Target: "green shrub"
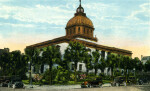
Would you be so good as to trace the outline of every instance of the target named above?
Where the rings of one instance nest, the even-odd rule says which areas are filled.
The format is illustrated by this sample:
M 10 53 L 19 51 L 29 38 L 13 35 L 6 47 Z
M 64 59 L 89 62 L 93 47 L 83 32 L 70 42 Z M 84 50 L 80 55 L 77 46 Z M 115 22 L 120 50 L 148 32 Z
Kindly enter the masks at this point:
M 58 68 L 56 76 L 54 81 L 56 82 L 54 83 L 66 83 L 71 79 L 67 79 L 70 78 L 70 72 L 68 70 L 64 69 L 62 68 L 64 67 L 58 66 Z
M 43 83 L 48 84 L 50 83 L 50 73 L 49 69 L 47 69 L 44 74 L 43 77 L 44 80 L 45 78 L 45 82 Z M 56 79 L 55 78 L 57 74 L 57 70 L 58 69 L 54 68 L 52 70 L 52 79 Z M 54 83 L 54 80 L 52 80 L 52 83 Z

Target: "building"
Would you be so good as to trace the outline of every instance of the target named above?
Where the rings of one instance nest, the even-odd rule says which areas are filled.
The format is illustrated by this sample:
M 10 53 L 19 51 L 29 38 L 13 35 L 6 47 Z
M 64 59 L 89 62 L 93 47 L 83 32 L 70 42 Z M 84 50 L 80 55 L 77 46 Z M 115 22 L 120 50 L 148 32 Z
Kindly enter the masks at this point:
M 53 45 L 59 45 L 61 51 L 63 55 L 64 53 L 64 51 L 68 45 L 69 42 L 72 41 L 76 41 L 81 43 L 92 50 L 93 52 L 96 49 L 100 50 L 101 55 L 102 53 L 103 58 L 107 58 L 107 56 L 111 53 L 115 53 L 121 55 L 132 56 L 132 52 L 131 51 L 108 46 L 100 45 L 97 43 L 98 39 L 97 40 L 96 35 L 94 38 L 94 30 L 95 30 L 94 26 L 92 22 L 86 15 L 86 13 L 84 13 L 84 9 L 81 4 L 81 1 L 80 4 L 76 11 L 76 14 L 75 12 L 74 17 L 69 20 L 65 28 L 66 34 L 66 35 L 61 37 L 50 40 L 35 44 L 28 46 L 27 45 L 27 49 L 29 47 L 41 48 Z M 78 63 L 77 71 L 80 71 L 85 72 L 86 70 L 85 64 L 81 62 L 82 63 Z M 48 65 L 44 65 L 44 72 L 48 67 Z M 74 64 L 72 63 L 71 69 L 72 68 Z M 107 75 L 107 68 L 105 72 Z M 93 71 L 92 69 L 91 72 Z M 98 72 L 100 72 L 99 70 Z
M 143 63 L 144 65 L 149 59 L 150 61 L 150 56 L 145 56 L 141 55 L 141 60 Z

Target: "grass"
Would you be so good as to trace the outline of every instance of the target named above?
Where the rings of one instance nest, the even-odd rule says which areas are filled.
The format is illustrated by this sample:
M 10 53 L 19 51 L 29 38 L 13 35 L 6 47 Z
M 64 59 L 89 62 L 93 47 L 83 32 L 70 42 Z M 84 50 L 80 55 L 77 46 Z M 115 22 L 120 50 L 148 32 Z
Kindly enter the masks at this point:
M 66 83 L 57 83 L 53 85 L 78 85 L 82 83 L 83 81 L 76 82 L 76 83 L 73 81 L 69 81 Z M 42 80 L 42 83 L 36 82 L 32 82 L 33 85 L 37 85 L 42 84 L 40 85 L 45 85 L 46 81 L 44 80 Z M 25 84 L 29 84 L 29 80 L 23 80 L 21 81 Z M 112 81 L 110 80 L 103 80 L 103 83 L 110 83 Z

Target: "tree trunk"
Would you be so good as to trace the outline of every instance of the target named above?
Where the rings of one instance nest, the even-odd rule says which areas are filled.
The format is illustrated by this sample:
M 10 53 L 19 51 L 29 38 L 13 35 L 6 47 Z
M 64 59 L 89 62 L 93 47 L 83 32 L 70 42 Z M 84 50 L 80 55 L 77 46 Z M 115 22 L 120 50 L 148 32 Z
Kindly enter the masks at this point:
M 32 84 L 32 76 L 31 69 L 32 63 L 32 59 L 30 59 L 30 63 L 29 76 L 29 80 L 31 86 Z
M 77 68 L 77 63 L 75 63 L 74 70 L 75 79 L 74 80 L 75 84 L 77 81 L 77 70 L 76 72 Z
M 95 68 L 95 77 L 97 73 L 97 68 Z
M 104 70 L 105 69 L 101 70 L 104 75 Z
M 125 69 L 125 79 L 127 83 L 127 69 Z
M 49 65 L 50 77 L 50 85 L 52 85 L 52 62 L 51 60 Z
M 111 74 L 112 80 L 114 80 L 113 73 L 113 67 L 111 67 Z
M 86 75 L 88 75 L 89 70 L 86 68 Z

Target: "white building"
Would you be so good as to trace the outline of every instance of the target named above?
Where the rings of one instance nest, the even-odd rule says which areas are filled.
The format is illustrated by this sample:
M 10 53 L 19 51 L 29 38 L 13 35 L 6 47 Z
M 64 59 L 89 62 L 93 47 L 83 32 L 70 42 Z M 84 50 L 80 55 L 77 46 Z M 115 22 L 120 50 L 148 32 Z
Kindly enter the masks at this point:
M 121 55 L 132 56 L 132 52 L 127 50 L 117 48 L 113 47 L 112 47 L 101 45 L 97 43 L 98 39 L 97 40 L 96 35 L 94 38 L 94 30 L 95 30 L 94 26 L 92 22 L 86 15 L 86 13 L 84 13 L 84 9 L 81 5 L 81 2 L 79 6 L 77 9 L 75 15 L 74 13 L 74 17 L 69 20 L 66 26 L 65 31 L 66 31 L 66 35 L 55 39 L 50 40 L 40 43 L 39 43 L 32 45 L 26 47 L 28 48 L 32 47 L 41 48 L 53 45 L 59 45 L 61 51 L 63 55 L 64 53 L 64 51 L 67 47 L 69 42 L 71 41 L 75 41 L 79 42 L 83 44 L 87 47 L 91 49 L 93 52 L 96 49 L 98 49 L 100 52 L 102 56 L 105 60 L 110 53 L 115 53 Z M 83 62 L 79 62 L 77 67 L 77 71 L 79 71 L 86 72 L 86 68 L 84 63 Z M 48 65 L 45 65 L 40 67 L 44 70 L 40 72 L 44 72 L 47 68 L 48 70 Z M 105 73 L 105 74 L 109 75 L 110 73 L 109 71 L 108 73 L 108 68 L 106 68 Z M 73 63 L 70 63 L 70 70 L 72 70 Z M 90 70 L 89 72 L 94 72 L 94 70 Z M 98 70 L 98 74 L 99 73 L 102 71 Z

